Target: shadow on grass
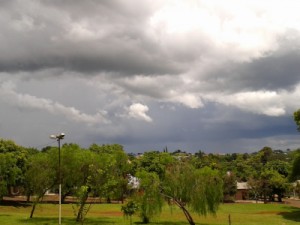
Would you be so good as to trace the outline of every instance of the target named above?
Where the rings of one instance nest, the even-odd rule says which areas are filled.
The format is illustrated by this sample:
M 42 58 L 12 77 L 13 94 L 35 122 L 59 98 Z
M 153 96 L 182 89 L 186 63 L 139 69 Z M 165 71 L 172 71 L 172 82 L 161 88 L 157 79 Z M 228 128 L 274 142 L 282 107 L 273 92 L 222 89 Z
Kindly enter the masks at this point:
M 35 217 L 37 218 L 28 219 L 30 218 L 25 219 L 21 219 L 19 220 L 20 224 L 42 225 L 53 225 L 58 223 L 58 218 L 48 217 Z M 111 224 L 115 224 L 115 222 L 108 220 L 110 219 L 100 218 L 88 218 L 84 221 L 84 225 L 98 225 Z M 76 222 L 75 218 L 62 218 L 62 224 L 73 225 L 79 225 L 82 223 L 80 222 Z
M 180 225 L 184 224 L 189 225 L 189 223 L 187 222 L 183 223 L 182 221 L 176 222 L 169 222 L 165 221 L 163 222 L 159 222 L 160 225 Z M 208 225 L 210 224 L 204 223 L 196 223 L 199 225 Z M 135 223 L 138 224 L 143 224 L 141 223 Z
M 293 221 L 300 222 L 300 208 L 292 207 L 288 207 L 286 208 L 290 211 L 289 212 L 285 212 L 281 213 L 281 215 L 284 219 Z
M 7 201 L 1 201 L 0 205 L 3 206 L 12 206 L 17 208 L 24 207 L 24 208 L 27 207 L 31 207 L 31 204 L 26 202 L 16 201 L 11 201 L 5 200 Z

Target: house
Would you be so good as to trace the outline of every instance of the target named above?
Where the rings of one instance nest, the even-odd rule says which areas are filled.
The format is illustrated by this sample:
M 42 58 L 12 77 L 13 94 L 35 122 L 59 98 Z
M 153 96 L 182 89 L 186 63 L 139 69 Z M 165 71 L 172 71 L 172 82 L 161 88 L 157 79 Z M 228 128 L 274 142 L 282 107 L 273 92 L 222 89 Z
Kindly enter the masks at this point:
M 247 182 L 237 182 L 237 191 L 235 196 L 235 200 L 247 200 L 249 197 L 249 189 L 250 189 Z

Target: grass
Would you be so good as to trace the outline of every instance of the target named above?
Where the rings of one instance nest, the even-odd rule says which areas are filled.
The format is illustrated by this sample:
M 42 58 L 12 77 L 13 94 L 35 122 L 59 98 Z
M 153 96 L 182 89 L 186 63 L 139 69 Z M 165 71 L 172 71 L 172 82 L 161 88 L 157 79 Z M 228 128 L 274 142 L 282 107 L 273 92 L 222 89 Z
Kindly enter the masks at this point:
M 231 223 L 233 225 L 295 225 L 300 223 L 300 209 L 282 204 L 222 204 L 216 216 L 203 216 L 193 215 L 195 222 L 199 225 L 229 225 L 228 218 L 230 213 Z M 38 205 L 33 219 L 29 219 L 29 214 L 31 209 L 30 205 L 20 204 L 9 205 L 0 205 L 0 217 L 1 225 L 21 225 L 25 224 L 32 225 L 51 225 L 58 224 L 58 204 L 42 204 Z M 121 206 L 120 204 L 94 204 L 88 214 L 84 224 L 89 225 L 109 225 L 120 224 L 129 225 L 129 220 L 126 220 L 120 210 Z M 164 225 L 188 225 L 188 224 L 182 212 L 177 208 L 172 208 L 165 206 L 161 215 L 158 217 L 152 220 L 151 224 Z M 76 223 L 71 204 L 64 204 L 62 208 L 62 224 L 67 225 L 78 225 L 81 223 Z M 133 216 L 133 221 L 135 225 L 140 221 L 137 216 Z

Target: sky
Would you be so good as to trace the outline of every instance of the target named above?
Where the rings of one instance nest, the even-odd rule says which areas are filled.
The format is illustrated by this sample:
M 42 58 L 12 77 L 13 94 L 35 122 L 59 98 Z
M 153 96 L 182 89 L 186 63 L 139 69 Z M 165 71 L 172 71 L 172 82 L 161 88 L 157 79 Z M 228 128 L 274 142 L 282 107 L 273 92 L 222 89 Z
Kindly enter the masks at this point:
M 55 145 L 48 135 L 64 132 L 66 136 L 63 142 L 74 143 L 87 147 L 93 144 L 121 144 L 127 152 L 160 151 L 167 147 L 169 151 L 181 150 L 189 152 L 201 151 L 212 153 L 254 152 L 268 146 L 274 149 L 295 149 L 300 147 L 300 137 L 293 119 L 293 112 L 299 109 L 300 87 L 300 2 L 296 0 L 253 0 L 249 1 L 231 0 L 144 0 L 140 1 L 132 0 L 30 0 L 0 1 L 0 106 L 0 138 L 14 140 L 17 144 L 28 147 L 42 148 L 48 145 Z

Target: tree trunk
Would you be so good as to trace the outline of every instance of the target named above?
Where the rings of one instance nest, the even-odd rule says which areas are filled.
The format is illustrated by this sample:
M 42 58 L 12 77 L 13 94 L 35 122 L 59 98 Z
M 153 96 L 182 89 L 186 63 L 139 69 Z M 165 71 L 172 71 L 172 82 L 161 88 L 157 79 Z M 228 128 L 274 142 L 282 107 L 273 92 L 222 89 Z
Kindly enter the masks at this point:
M 31 195 L 30 191 L 26 196 L 26 202 L 29 203 Z
M 62 204 L 66 202 L 65 201 L 66 197 L 70 194 L 70 191 L 66 193 L 61 196 L 61 200 Z
M 37 204 L 38 203 L 34 202 L 32 208 L 30 215 L 30 219 L 33 218 L 33 215 Z
M 36 206 L 40 201 L 41 199 L 44 195 L 43 193 L 43 195 L 39 195 L 36 199 L 36 200 L 33 201 L 32 209 L 30 214 L 30 218 L 33 218 L 33 216 Z
M 76 221 L 79 222 L 81 221 L 82 223 L 83 217 L 83 213 L 84 207 L 86 203 L 88 197 L 88 193 L 86 193 L 86 194 L 80 203 L 80 207 L 78 211 Z
M 280 194 L 278 194 L 278 202 L 282 202 L 282 195 Z
M 162 193 L 161 193 L 163 196 L 168 198 L 169 199 L 174 201 L 177 206 L 181 209 L 186 217 L 186 218 L 188 221 L 190 225 L 195 225 L 195 222 L 194 222 L 192 217 L 190 213 L 188 211 L 184 206 L 184 203 L 179 200 L 172 197 L 164 194 Z
M 174 199 L 175 203 L 180 207 L 187 219 L 190 225 L 195 225 L 195 222 L 194 222 L 192 217 L 190 213 L 188 211 L 184 206 L 184 204 L 180 201 L 176 199 Z
M 33 216 L 36 206 L 41 200 L 45 194 L 46 193 L 46 189 L 43 193 L 39 193 L 41 194 L 37 196 L 37 197 L 33 202 L 33 204 L 32 209 L 30 214 L 30 218 L 33 218 Z

